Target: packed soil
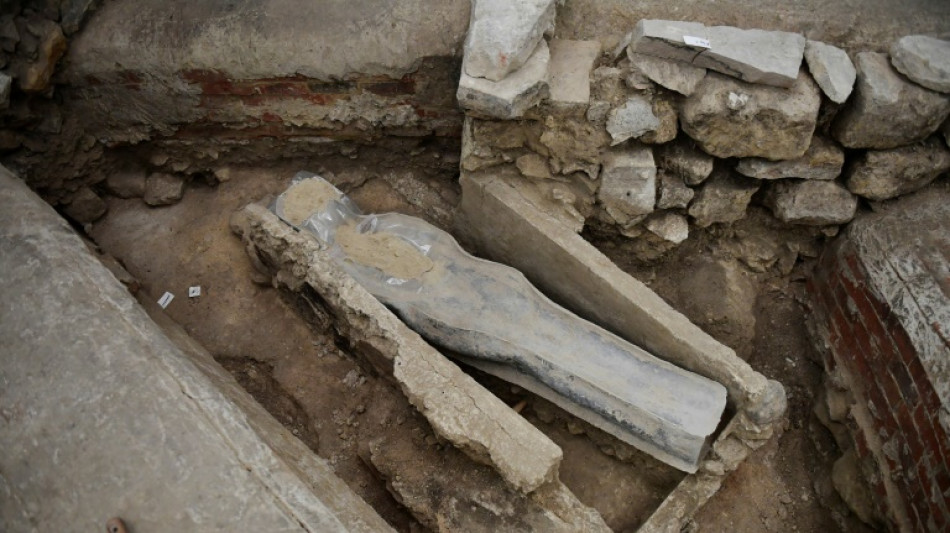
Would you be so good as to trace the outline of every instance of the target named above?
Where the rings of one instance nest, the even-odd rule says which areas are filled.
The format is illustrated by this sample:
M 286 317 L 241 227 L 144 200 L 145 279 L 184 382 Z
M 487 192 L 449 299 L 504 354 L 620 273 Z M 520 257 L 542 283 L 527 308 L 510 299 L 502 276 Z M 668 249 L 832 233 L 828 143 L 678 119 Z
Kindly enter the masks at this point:
M 447 230 L 460 192 L 452 172 L 430 162 L 453 157 L 435 147 L 416 152 L 408 162 L 368 151 L 355 158 L 329 158 L 318 162 L 290 161 L 265 167 L 233 167 L 228 181 L 211 185 L 194 180 L 178 204 L 152 209 L 138 199 L 108 198 L 109 214 L 86 230 L 104 252 L 118 259 L 138 282 L 137 297 L 154 301 L 167 290 L 177 296 L 164 311 L 210 352 L 273 415 L 334 468 L 335 472 L 399 531 L 426 531 L 390 492 L 379 471 L 368 458 L 372 443 L 397 442 L 445 460 L 449 452 L 396 387 L 342 347 L 324 311 L 269 286 L 253 269 L 240 240 L 229 231 L 230 214 L 248 203 L 274 197 L 286 188 L 297 170 L 317 171 L 344 191 L 366 212 L 398 212 L 421 217 Z M 755 272 L 741 261 L 742 243 L 752 239 L 785 240 L 788 228 L 765 228 L 759 215 L 746 219 L 747 229 L 700 232 L 660 260 L 645 262 L 631 245 L 607 236 L 586 235 L 620 266 L 648 284 L 675 307 L 732 348 L 760 372 L 783 383 L 789 395 L 789 416 L 784 432 L 755 453 L 727 479 L 722 489 L 697 515 L 690 527 L 695 531 L 864 531 L 830 488 L 830 467 L 837 453 L 832 439 L 811 413 L 821 382 L 822 371 L 805 332 L 802 283 L 809 267 L 809 258 Z M 615 531 L 635 531 L 684 475 L 636 451 L 527 392 L 472 370 L 471 374 L 564 448 L 561 479 L 583 502 L 597 509 Z M 798 239 L 816 247 L 822 237 L 809 234 Z M 199 284 L 202 296 L 188 299 L 188 288 Z M 389 450 L 386 460 L 400 460 Z M 724 276 L 722 263 L 732 267 Z

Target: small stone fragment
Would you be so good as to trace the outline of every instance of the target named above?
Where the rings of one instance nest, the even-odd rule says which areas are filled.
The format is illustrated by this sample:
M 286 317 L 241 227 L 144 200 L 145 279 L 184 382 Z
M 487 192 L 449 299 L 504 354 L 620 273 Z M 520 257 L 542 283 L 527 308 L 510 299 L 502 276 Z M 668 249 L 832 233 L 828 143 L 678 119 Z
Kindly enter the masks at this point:
M 707 178 L 712 173 L 714 166 L 714 158 L 697 148 L 692 140 L 684 137 L 675 142 L 657 147 L 658 164 L 660 168 L 672 174 L 680 177 L 686 184 L 697 185 Z
M 652 111 L 659 121 L 659 125 L 654 131 L 648 132 L 641 136 L 640 140 L 645 143 L 652 144 L 662 144 L 670 142 L 676 138 L 678 131 L 678 116 L 672 99 L 663 95 L 657 95 L 653 97 L 652 106 Z
M 107 204 L 93 191 L 88 187 L 82 187 L 74 196 L 70 203 L 63 208 L 65 214 L 80 224 L 85 224 L 93 222 L 105 214 L 108 208 Z
M 497 82 L 471 76 L 463 71 L 460 81 L 457 96 L 459 103 L 464 109 L 495 118 L 510 119 L 522 116 L 524 112 L 539 103 L 548 93 L 547 73 L 550 56 L 547 44 L 542 40 L 533 54 L 521 68 L 511 73 L 504 79 Z
M 637 138 L 648 132 L 657 130 L 660 125 L 659 119 L 654 115 L 651 102 L 640 96 L 632 96 L 623 105 L 612 110 L 608 116 L 606 128 L 612 139 L 611 145 L 617 145 L 631 138 Z
M 555 0 L 479 0 L 474 2 L 471 21 L 464 51 L 464 72 L 470 76 L 499 82 L 526 64 L 545 34 L 553 31 L 555 20 Z
M 8 75 L 0 71 L 0 110 L 8 109 L 10 104 L 10 97 L 12 85 L 12 78 Z
M 583 113 L 587 108 L 590 102 L 590 74 L 595 61 L 600 53 L 600 43 L 596 41 L 579 41 L 555 39 L 550 42 L 549 82 L 550 92 L 549 102 L 555 109 L 560 110 Z
M 814 136 L 808 149 L 802 157 L 783 161 L 772 161 L 760 158 L 749 158 L 740 160 L 736 167 L 737 171 L 744 175 L 755 178 L 771 180 L 785 178 L 796 178 L 820 180 L 832 180 L 840 175 L 844 161 L 844 151 L 831 141 L 819 136 Z
M 685 185 L 684 181 L 680 176 L 666 172 L 660 170 L 659 175 L 659 198 L 656 206 L 661 209 L 686 208 L 695 195 L 694 190 Z
M 687 96 L 693 93 L 699 83 L 706 76 L 706 69 L 693 66 L 685 62 L 641 54 L 632 51 L 632 48 L 628 48 L 628 56 L 632 64 L 647 77 L 654 82 L 668 89 Z
M 19 78 L 19 84 L 22 90 L 29 92 L 42 92 L 48 87 L 57 62 L 66 51 L 66 40 L 59 26 L 49 21 L 45 21 L 42 25 L 42 32 L 38 56 L 35 61 L 27 66 Z
M 731 223 L 741 219 L 745 216 L 746 209 L 752 197 L 759 187 L 759 182 L 727 170 L 720 170 L 707 179 L 697 193 L 688 211 L 689 215 L 693 217 L 697 226 L 704 228 L 714 223 Z
M 692 64 L 696 55 L 708 49 L 702 46 L 687 44 L 683 37 L 692 37 L 700 39 L 708 39 L 707 28 L 702 23 L 660 20 L 643 19 L 638 22 L 634 30 L 633 38 L 630 46 L 633 52 L 658 57 L 672 59 Z
M 146 170 L 139 168 L 125 168 L 112 173 L 108 175 L 105 181 L 106 187 L 110 193 L 120 198 L 136 198 L 143 197 L 145 193 L 147 177 Z
M 826 96 L 832 101 L 840 104 L 845 102 L 852 92 L 856 77 L 856 70 L 848 54 L 844 50 L 822 42 L 809 40 L 806 44 L 804 55 L 810 71 L 813 77 Z
M 950 93 L 950 41 L 941 40 L 923 35 L 913 35 L 903 37 L 894 44 L 890 51 L 892 65 L 900 72 L 915 82 L 932 90 L 944 93 Z
M 522 175 L 529 178 L 544 179 L 550 179 L 552 175 L 548 166 L 546 159 L 535 153 L 530 153 L 517 158 L 516 165 Z
M 665 212 L 655 216 L 651 216 L 644 225 L 650 232 L 664 240 L 675 244 L 679 244 L 687 239 L 689 234 L 688 227 L 688 222 L 685 216 L 670 212 Z
M 700 84 L 695 93 L 684 101 L 680 111 L 681 128 L 706 152 L 717 157 L 761 157 L 773 160 L 798 158 L 803 155 L 809 146 L 816 124 L 821 101 L 819 88 L 802 69 L 795 84 L 789 89 L 747 83 L 715 73 L 709 73 Z
M 622 226 L 628 226 L 634 224 L 653 211 L 656 199 L 656 168 L 651 150 L 645 146 L 622 151 L 605 154 L 601 176 L 601 183 L 597 193 L 597 198 L 612 219 Z
M 885 200 L 920 189 L 928 184 L 941 174 L 950 169 L 950 149 L 936 138 L 932 138 L 921 144 L 880 151 L 869 151 L 857 157 L 846 171 L 848 189 L 853 193 L 872 200 Z
M 857 198 L 841 185 L 834 181 L 790 180 L 781 180 L 770 184 L 765 202 L 776 218 L 786 223 L 806 225 L 829 225 L 846 223 L 853 219 L 857 206 Z
M 929 90 L 905 79 L 893 68 L 886 55 L 872 52 L 862 52 L 856 56 L 857 78 L 854 95 L 836 119 L 832 131 L 836 139 L 845 147 L 860 148 L 887 149 L 914 143 L 924 139 L 934 132 L 950 113 L 950 96 Z
M 170 205 L 179 201 L 182 197 L 184 192 L 185 184 L 184 180 L 180 176 L 164 173 L 154 173 L 149 175 L 146 181 L 144 195 L 144 200 L 147 205 L 154 206 Z
M 694 66 L 707 68 L 748 82 L 787 88 L 792 86 L 798 81 L 806 40 L 802 35 L 795 33 L 754 29 L 747 30 L 728 26 L 707 27 L 707 35 L 712 47 L 699 55 L 691 62 Z

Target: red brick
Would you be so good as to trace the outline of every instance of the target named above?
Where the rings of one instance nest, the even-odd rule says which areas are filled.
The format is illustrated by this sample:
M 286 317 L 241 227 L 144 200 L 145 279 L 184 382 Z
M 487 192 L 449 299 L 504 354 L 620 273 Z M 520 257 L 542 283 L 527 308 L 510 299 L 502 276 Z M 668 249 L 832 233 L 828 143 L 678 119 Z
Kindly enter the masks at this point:
M 917 405 L 914 409 L 913 416 L 918 435 L 922 444 L 926 449 L 934 452 L 936 461 L 946 463 L 946 458 L 941 449 L 944 445 L 943 432 L 934 427 L 934 421 L 931 416 L 922 405 Z
M 889 374 L 899 389 L 902 397 L 905 403 L 912 408 L 919 404 L 919 393 L 907 368 L 901 359 L 895 358 L 888 366 Z

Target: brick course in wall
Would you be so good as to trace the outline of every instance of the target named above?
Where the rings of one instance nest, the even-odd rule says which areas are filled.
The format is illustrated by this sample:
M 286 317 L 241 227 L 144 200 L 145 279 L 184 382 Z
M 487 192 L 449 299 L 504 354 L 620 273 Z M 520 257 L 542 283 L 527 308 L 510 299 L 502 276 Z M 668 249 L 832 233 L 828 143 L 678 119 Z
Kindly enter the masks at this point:
M 888 504 L 887 515 L 893 526 L 920 531 L 947 531 L 950 527 L 950 434 L 947 427 L 949 345 L 945 337 L 947 312 L 950 308 L 947 267 L 950 256 L 950 211 L 946 189 L 912 199 L 890 213 L 854 223 L 846 235 L 824 251 L 808 285 L 815 321 L 827 347 L 824 364 L 837 383 L 849 389 L 854 400 L 848 425 L 873 495 Z

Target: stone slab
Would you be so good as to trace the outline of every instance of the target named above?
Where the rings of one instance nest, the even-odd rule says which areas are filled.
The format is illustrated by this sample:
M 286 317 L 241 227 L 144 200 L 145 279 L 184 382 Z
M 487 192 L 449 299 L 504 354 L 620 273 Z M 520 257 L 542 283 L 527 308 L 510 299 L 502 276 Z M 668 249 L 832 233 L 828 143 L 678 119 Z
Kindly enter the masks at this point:
M 543 39 L 526 63 L 519 69 L 511 73 L 502 80 L 497 82 L 471 76 L 463 71 L 459 83 L 457 98 L 461 107 L 467 111 L 492 118 L 509 119 L 521 117 L 527 110 L 536 105 L 549 94 L 548 71 L 550 52 L 547 44 Z
M 747 30 L 726 26 L 707 27 L 707 35 L 712 47 L 698 55 L 692 62 L 694 66 L 707 68 L 749 82 L 788 88 L 796 83 L 803 58 L 806 40 L 802 35 L 795 33 L 751 29 Z
M 545 34 L 553 31 L 555 20 L 556 0 L 474 0 L 471 19 L 464 51 L 464 70 L 466 75 L 498 82 L 525 65 Z
M 206 352 L 197 360 L 161 331 L 110 272 L 87 249 L 65 221 L 15 177 L 0 167 L 0 265 L 5 275 L 0 280 L 0 335 L 4 348 L 0 353 L 1 412 L 6 423 L 0 426 L 0 492 L 0 531 L 101 531 L 109 516 L 121 515 L 136 531 L 392 531 L 384 521 L 333 474 L 331 468 L 267 414 Z
M 686 62 L 647 55 L 634 52 L 629 47 L 627 54 L 632 64 L 652 81 L 666 88 L 686 96 L 692 95 L 699 83 L 706 76 L 706 69 L 693 66 Z
M 692 63 L 695 57 L 706 49 L 705 47 L 687 43 L 684 37 L 691 37 L 708 40 L 707 28 L 702 23 L 664 20 L 642 19 L 636 25 L 629 49 L 636 53 L 682 61 L 686 63 Z
M 571 111 L 576 111 L 583 114 L 586 110 L 590 102 L 590 73 L 596 60 L 600 53 L 601 44 L 597 41 L 580 41 L 557 39 L 553 39 L 550 43 L 549 83 L 550 91 L 549 103 L 556 109 Z
M 923 35 L 913 35 L 902 37 L 892 46 L 890 52 L 892 65 L 900 72 L 915 82 L 932 90 L 944 93 L 950 93 L 950 41 L 942 40 Z

